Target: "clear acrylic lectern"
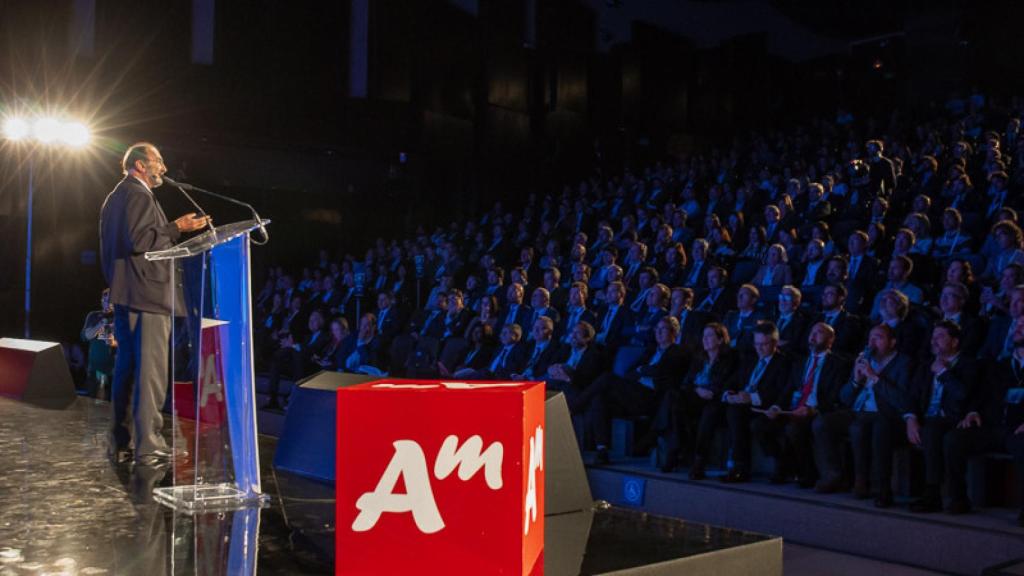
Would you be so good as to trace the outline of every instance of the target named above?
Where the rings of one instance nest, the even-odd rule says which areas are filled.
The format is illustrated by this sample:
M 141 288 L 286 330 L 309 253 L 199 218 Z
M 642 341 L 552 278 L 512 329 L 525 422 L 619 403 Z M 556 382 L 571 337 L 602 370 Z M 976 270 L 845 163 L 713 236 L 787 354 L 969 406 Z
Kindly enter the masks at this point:
M 174 312 L 170 342 L 170 389 L 173 438 L 173 486 L 154 489 L 154 499 L 176 510 L 190 512 L 237 509 L 261 504 L 266 498 L 261 491 L 257 437 L 254 379 L 249 237 L 252 230 L 268 224 L 270 220 L 250 220 L 217 227 L 169 249 L 146 253 L 146 260 L 166 262 L 172 272 Z

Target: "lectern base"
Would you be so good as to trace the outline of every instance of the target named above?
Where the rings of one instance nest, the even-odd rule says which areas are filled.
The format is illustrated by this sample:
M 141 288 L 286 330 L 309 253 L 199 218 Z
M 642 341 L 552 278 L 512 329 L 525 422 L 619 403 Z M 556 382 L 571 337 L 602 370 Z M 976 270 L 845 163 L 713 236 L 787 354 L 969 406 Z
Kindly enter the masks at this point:
M 186 514 L 226 511 L 265 506 L 270 498 L 265 494 L 249 494 L 241 491 L 229 483 L 205 485 L 185 485 L 170 487 L 153 488 L 153 496 L 156 501 L 178 512 L 188 513 Z

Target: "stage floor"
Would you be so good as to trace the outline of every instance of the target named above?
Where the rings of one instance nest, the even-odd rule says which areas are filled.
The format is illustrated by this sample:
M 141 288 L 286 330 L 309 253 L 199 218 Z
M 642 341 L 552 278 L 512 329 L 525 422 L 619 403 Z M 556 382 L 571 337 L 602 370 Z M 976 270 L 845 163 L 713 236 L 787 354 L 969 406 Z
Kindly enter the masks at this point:
M 260 436 L 263 490 L 271 496 L 270 504 L 262 510 L 192 516 L 178 514 L 152 500 L 152 488 L 169 483 L 169 469 L 110 465 L 106 457 L 106 437 L 110 404 L 80 397 L 67 411 L 46 410 L 0 397 L 0 574 L 158 575 L 333 574 L 333 488 L 291 475 L 277 475 L 271 466 L 276 439 Z M 548 517 L 544 572 L 549 575 L 601 574 L 659 563 L 691 562 L 689 573 L 702 573 L 697 564 L 723 553 L 736 553 L 771 565 L 777 556 L 778 568 L 764 573 L 781 573 L 781 541 L 767 536 L 670 519 L 609 506 L 597 506 L 592 511 Z

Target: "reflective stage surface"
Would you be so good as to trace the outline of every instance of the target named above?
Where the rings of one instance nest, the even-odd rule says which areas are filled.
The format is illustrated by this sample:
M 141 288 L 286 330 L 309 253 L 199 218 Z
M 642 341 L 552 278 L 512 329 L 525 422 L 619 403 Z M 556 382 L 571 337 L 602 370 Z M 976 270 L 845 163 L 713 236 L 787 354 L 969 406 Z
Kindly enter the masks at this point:
M 190 516 L 176 513 L 152 500 L 152 488 L 170 483 L 169 469 L 110 464 L 106 457 L 106 434 L 110 405 L 82 398 L 68 411 L 48 411 L 0 397 L 0 576 L 38 574 L 94 575 L 103 574 L 180 575 L 333 574 L 333 488 L 295 476 L 275 474 L 271 466 L 275 442 L 273 438 L 260 437 L 261 463 L 264 490 L 272 497 L 269 507 L 238 512 Z M 755 548 L 771 542 L 769 537 L 646 515 L 616 508 L 598 507 L 592 511 L 550 516 L 546 520 L 545 574 L 554 575 L 599 574 L 725 550 Z

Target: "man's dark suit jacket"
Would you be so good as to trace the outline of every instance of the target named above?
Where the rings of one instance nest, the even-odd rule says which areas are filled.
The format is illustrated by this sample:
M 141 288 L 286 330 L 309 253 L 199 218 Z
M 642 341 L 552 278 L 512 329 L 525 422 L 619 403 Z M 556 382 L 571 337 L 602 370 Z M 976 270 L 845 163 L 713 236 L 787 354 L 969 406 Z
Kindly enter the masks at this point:
M 532 308 L 526 304 L 520 304 L 514 316 L 515 320 L 513 323 L 519 325 L 523 332 L 523 340 L 527 338 L 532 326 L 530 323 L 533 313 Z M 505 325 L 509 315 L 509 309 L 511 305 L 502 308 L 497 317 L 498 323 L 495 328 L 495 333 L 497 336 Z
M 532 373 L 531 378 L 535 380 L 543 380 L 547 373 L 548 367 L 559 360 L 563 355 L 563 347 L 560 342 L 552 338 L 534 361 L 532 365 Z M 528 352 L 526 355 L 526 362 L 523 369 L 524 372 L 531 367 L 529 362 L 533 357 L 534 352 L 537 346 L 537 342 L 531 342 L 526 345 Z
M 561 338 L 571 333 L 575 325 L 570 325 L 573 312 L 572 310 L 567 310 L 561 321 L 556 327 L 556 337 Z M 576 323 L 584 321 L 588 323 L 597 330 L 597 318 L 593 311 L 588 308 L 583 310 L 579 315 Z
M 371 366 L 383 369 L 385 367 L 381 365 L 380 341 L 379 337 L 375 337 L 363 345 L 359 345 L 358 334 L 352 333 L 341 344 L 335 354 L 335 361 L 337 369 L 341 371 L 348 371 L 347 363 L 349 358 L 352 354 L 357 353 L 358 362 L 355 367 L 364 366 Z
M 898 351 L 896 355 L 879 374 L 879 378 L 873 387 L 874 395 L 879 414 L 891 418 L 897 418 L 901 416 L 899 406 L 913 375 L 914 361 L 909 355 Z M 841 389 L 839 399 L 842 405 L 849 409 L 853 409 L 857 399 L 864 387 L 855 382 L 852 376 Z
M 848 312 L 845 308 L 837 316 L 832 326 L 836 335 L 833 347 L 835 351 L 851 354 L 858 353 L 867 334 L 861 318 Z M 808 329 L 817 323 L 826 321 L 825 314 L 819 314 L 809 326 Z
M 615 315 L 612 319 L 603 344 L 607 349 L 614 350 L 623 345 L 627 342 L 631 331 L 635 323 L 632 310 L 624 303 L 618 307 Z M 600 311 L 597 322 L 594 327 L 597 334 L 601 334 L 604 324 L 604 320 L 610 309 L 608 306 L 604 306 Z
M 766 314 L 760 310 L 756 309 L 745 318 L 742 318 L 739 310 L 734 309 L 727 312 L 723 322 L 728 330 L 731 342 L 733 348 L 740 351 L 748 352 L 753 350 L 753 328 L 759 321 L 768 319 Z
M 787 386 L 791 368 L 791 357 L 778 350 L 772 357 L 757 383 L 754 393 L 758 394 L 760 401 L 759 408 L 763 409 L 778 403 L 780 394 Z M 760 360 L 761 359 L 756 354 L 747 356 L 742 363 L 732 386 L 729 390 L 734 392 L 745 391 Z
M 1003 351 L 1004 346 L 1009 329 L 1012 324 L 1012 319 L 1006 315 L 996 315 L 990 320 L 983 346 L 977 353 L 978 358 L 989 359 L 997 359 Z
M 514 345 L 504 361 L 504 366 L 499 366 L 496 371 L 490 374 L 491 378 L 502 380 L 510 379 L 512 375 L 520 373 L 524 370 L 529 359 L 529 355 L 533 348 L 521 341 Z M 495 350 L 491 360 L 501 354 L 503 346 Z M 484 369 L 489 371 L 490 367 L 490 362 Z
M 1024 403 L 1008 404 L 1006 398 L 1008 390 L 1015 388 L 1024 388 L 1024 368 L 1014 369 L 1011 357 L 997 363 L 991 370 L 991 374 L 987 381 L 985 396 L 986 404 L 985 411 L 981 413 L 983 426 L 1004 426 L 1007 432 L 1012 432 L 1024 422 Z
M 590 344 L 583 353 L 575 369 L 570 368 L 567 363 L 573 351 L 571 346 L 564 346 L 562 356 L 557 362 L 565 365 L 566 371 L 570 378 L 570 384 L 577 390 L 583 390 L 596 380 L 603 370 L 604 362 L 600 348 L 595 344 Z
M 849 363 L 834 352 L 830 352 L 826 357 L 824 365 L 821 369 L 818 381 L 816 399 L 818 412 L 831 412 L 838 407 L 839 391 L 850 375 Z M 803 390 L 805 372 L 808 368 L 809 355 L 800 358 L 792 364 L 788 384 L 779 397 L 776 403 L 783 409 L 795 409 L 794 395 Z
M 681 345 L 673 344 L 666 348 L 658 362 L 653 365 L 648 364 L 658 350 L 655 348 L 651 349 L 640 363 L 626 374 L 627 379 L 638 382 L 642 377 L 649 377 L 653 380 L 655 392 L 659 394 L 677 386 L 681 375 L 686 366 L 686 359 Z
M 811 323 L 811 318 L 801 310 L 796 310 L 790 317 L 785 326 L 781 325 L 781 317 L 777 315 L 774 321 L 779 330 L 780 337 L 780 341 L 785 343 L 781 348 L 788 353 L 797 354 L 806 354 L 807 348 L 807 336 Z
M 943 386 L 940 404 L 945 417 L 958 421 L 962 420 L 969 412 L 983 413 L 985 406 L 984 381 L 978 373 L 978 366 L 974 359 L 961 354 L 953 366 L 949 368 L 938 377 Z M 930 401 L 934 376 L 930 370 L 934 358 L 930 357 L 919 364 L 914 377 L 900 404 L 900 414 L 915 414 L 920 420 L 926 415 Z
M 376 315 L 380 324 L 378 331 L 378 335 L 382 340 L 383 344 L 388 345 L 400 332 L 404 321 L 402 312 L 399 308 L 397 304 L 392 304 L 387 311 L 383 318 L 383 322 L 380 322 L 382 311 L 378 309 Z
M 106 198 L 101 210 L 100 227 L 101 260 L 104 275 L 110 289 L 111 304 L 125 306 L 133 310 L 168 315 L 172 315 L 172 261 L 149 262 L 143 257 L 146 252 L 171 248 L 181 236 L 175 224 L 168 221 L 152 192 L 136 177 L 126 176 Z M 179 289 L 176 309 L 184 311 L 184 303 Z

